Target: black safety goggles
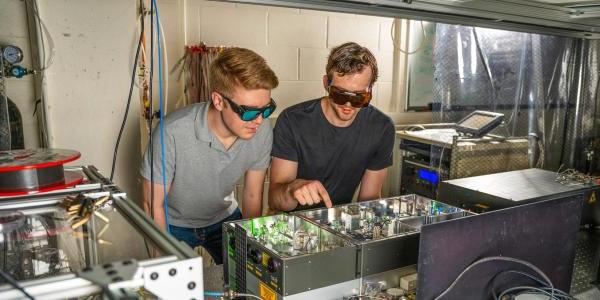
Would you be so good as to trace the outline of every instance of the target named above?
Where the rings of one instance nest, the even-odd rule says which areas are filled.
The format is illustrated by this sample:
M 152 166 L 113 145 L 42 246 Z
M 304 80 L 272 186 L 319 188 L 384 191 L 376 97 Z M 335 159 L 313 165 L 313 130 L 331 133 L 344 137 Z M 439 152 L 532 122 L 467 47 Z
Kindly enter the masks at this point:
M 234 112 L 236 112 L 243 121 L 251 121 L 256 119 L 261 114 L 264 120 L 269 117 L 274 112 L 276 108 L 276 104 L 271 97 L 270 102 L 267 106 L 260 108 L 250 107 L 242 105 L 239 105 L 229 98 L 221 94 L 222 97 L 228 101 L 232 108 Z

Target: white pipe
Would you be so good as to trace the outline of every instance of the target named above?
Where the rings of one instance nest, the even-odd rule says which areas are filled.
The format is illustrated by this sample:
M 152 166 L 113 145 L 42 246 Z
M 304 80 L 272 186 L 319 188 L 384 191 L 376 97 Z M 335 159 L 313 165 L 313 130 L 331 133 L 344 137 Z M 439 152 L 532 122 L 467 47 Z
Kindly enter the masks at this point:
M 160 31 L 162 38 L 163 64 L 163 68 L 164 92 L 164 101 L 163 114 L 166 116 L 168 112 L 169 78 L 169 68 L 166 41 L 162 24 L 163 23 L 159 20 Z

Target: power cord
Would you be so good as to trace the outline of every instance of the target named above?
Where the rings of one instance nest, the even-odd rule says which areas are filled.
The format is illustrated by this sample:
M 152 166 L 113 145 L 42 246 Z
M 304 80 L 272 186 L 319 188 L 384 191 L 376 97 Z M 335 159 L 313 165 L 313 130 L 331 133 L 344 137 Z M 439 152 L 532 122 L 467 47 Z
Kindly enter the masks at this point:
M 423 21 L 420 21 L 422 36 L 420 45 L 414 50 L 413 51 L 405 50 L 402 49 L 401 45 L 397 44 L 396 40 L 395 39 L 395 25 L 397 21 L 401 21 L 399 19 L 395 19 L 392 23 L 390 33 L 393 45 L 396 48 L 402 53 L 409 55 L 415 54 L 416 53 L 421 50 L 427 38 L 427 34 L 423 24 Z
M 154 221 L 154 185 L 153 187 L 154 180 L 154 155 L 153 128 L 152 124 L 154 119 L 153 85 L 154 65 L 154 20 L 153 16 L 154 10 L 154 2 L 151 0 L 150 17 L 150 63 L 149 86 L 149 95 L 148 93 L 149 101 L 150 118 L 149 123 L 149 139 L 148 143 L 150 166 L 150 207 L 151 217 Z
M 39 13 L 36 0 L 26 0 L 25 4 L 32 7 L 32 12 L 33 10 L 34 15 L 38 22 L 38 29 L 40 32 L 41 49 L 42 55 L 41 69 L 34 71 L 40 72 L 44 71 L 50 67 L 53 64 L 56 52 L 54 41 L 50 33 L 45 24 L 39 15 Z M 46 54 L 43 36 L 45 35 L 47 37 L 51 55 L 48 61 L 46 61 Z
M 478 260 L 474 262 L 463 270 L 451 284 L 451 285 L 438 296 L 434 299 L 437 300 L 441 299 L 445 296 L 451 291 L 465 274 L 478 265 L 492 261 L 502 261 L 515 263 L 523 265 L 529 268 L 534 271 L 543 278 L 543 280 L 547 282 L 549 287 L 555 290 L 550 280 L 547 275 L 534 265 L 526 261 L 510 257 L 496 256 L 491 257 L 486 257 Z M 555 294 L 552 292 L 552 296 Z
M 217 291 L 205 291 L 204 294 L 205 297 L 209 297 L 225 299 L 232 299 L 242 297 L 247 297 L 261 300 L 263 299 L 255 295 L 247 293 L 240 293 L 232 291 L 221 292 Z
M 126 108 L 123 118 L 122 122 L 114 149 L 111 171 L 110 176 L 110 180 L 112 183 L 114 176 L 115 168 L 119 146 L 126 123 L 131 102 L 132 94 L 135 81 L 139 55 L 144 35 L 144 18 L 141 18 L 141 24 L 142 28 L 137 46 L 132 72 L 130 85 Z M 140 0 L 140 5 L 142 5 L 142 0 Z M 143 6 L 140 7 L 143 8 Z
M 524 293 L 541 293 L 557 299 L 575 299 L 571 295 L 561 290 L 549 287 L 547 283 L 540 279 L 530 274 L 523 272 L 515 270 L 507 270 L 499 273 L 494 276 L 490 281 L 491 289 L 494 300 L 500 300 L 504 295 L 502 293 L 520 290 L 522 291 L 517 294 Z M 528 287 L 530 286 L 515 288 L 510 288 L 502 292 L 499 297 L 496 293 L 495 283 L 496 279 L 506 274 L 516 274 L 524 276 L 530 279 L 538 284 L 543 287 Z
M 498 299 L 504 299 L 505 296 L 510 296 L 514 292 L 519 292 L 512 295 L 509 299 L 514 299 L 513 297 L 523 294 L 541 294 L 547 296 L 549 300 L 555 300 L 576 299 L 570 296 L 566 297 L 560 294 L 556 295 L 555 292 L 559 290 L 554 289 L 550 289 L 550 292 L 543 288 L 528 286 L 518 286 L 517 287 L 513 287 L 507 289 L 501 293 Z

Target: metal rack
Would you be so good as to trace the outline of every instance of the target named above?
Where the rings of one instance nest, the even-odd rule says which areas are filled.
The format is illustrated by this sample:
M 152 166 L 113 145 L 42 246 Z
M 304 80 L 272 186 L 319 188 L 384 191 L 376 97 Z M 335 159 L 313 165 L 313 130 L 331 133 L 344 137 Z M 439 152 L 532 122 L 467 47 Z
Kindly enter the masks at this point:
M 3 223 L 0 251 L 2 268 L 18 281 L 25 290 L 37 299 L 59 299 L 97 295 L 105 295 L 110 298 L 119 298 L 127 296 L 141 297 L 147 295 L 167 299 L 203 299 L 202 261 L 193 250 L 158 228 L 120 189 L 107 179 L 93 166 L 70 168 L 84 174 L 84 182 L 74 187 L 30 196 L 0 198 L 0 219 Z M 0 299 L 20 299 L 24 296 L 18 289 L 6 284 L 0 287 Z M 82 212 L 86 206 L 90 209 L 88 219 L 84 219 Z

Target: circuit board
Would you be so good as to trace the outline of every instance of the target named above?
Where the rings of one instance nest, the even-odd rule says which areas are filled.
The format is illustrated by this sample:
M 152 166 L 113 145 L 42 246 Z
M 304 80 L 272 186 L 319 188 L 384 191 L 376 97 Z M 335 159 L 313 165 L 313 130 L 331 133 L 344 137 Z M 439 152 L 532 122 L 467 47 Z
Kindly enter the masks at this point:
M 350 204 L 330 208 L 311 210 L 297 213 L 337 233 L 348 237 L 357 242 L 363 242 L 410 234 L 419 232 L 422 225 L 431 223 L 451 218 L 464 216 L 466 212 L 460 209 L 432 200 L 414 195 Z

